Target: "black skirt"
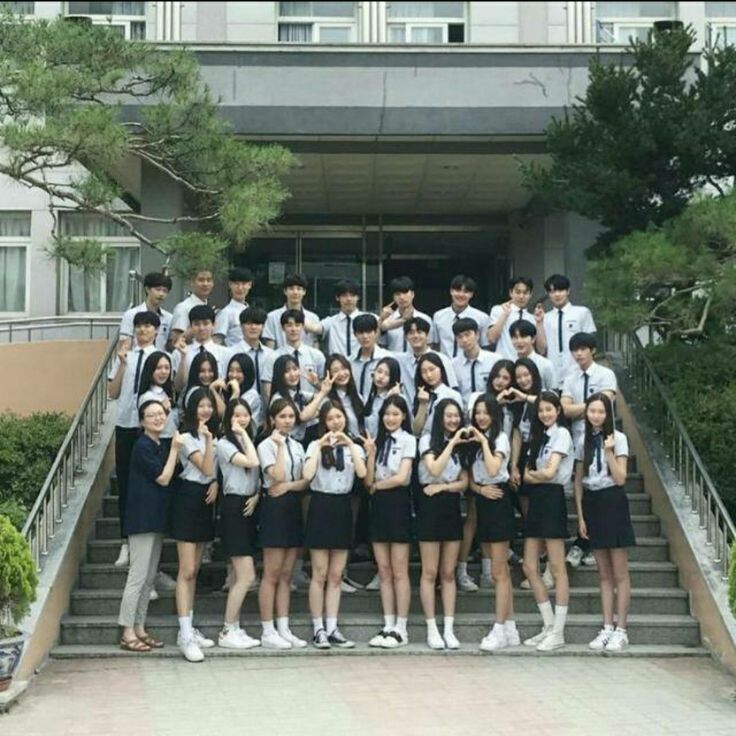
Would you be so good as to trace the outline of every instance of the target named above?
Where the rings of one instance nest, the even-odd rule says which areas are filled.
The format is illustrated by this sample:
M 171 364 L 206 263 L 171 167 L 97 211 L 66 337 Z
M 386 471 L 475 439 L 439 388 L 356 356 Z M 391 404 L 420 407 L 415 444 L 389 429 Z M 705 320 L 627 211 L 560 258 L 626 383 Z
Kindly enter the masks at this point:
M 423 487 L 419 485 L 416 497 L 417 531 L 417 540 L 421 542 L 438 542 L 463 540 L 463 525 L 460 506 L 460 494 L 445 491 L 431 496 L 424 495 Z
M 311 497 L 307 517 L 304 546 L 310 549 L 325 549 L 348 550 L 352 548 L 353 538 L 352 493 L 336 494 L 317 491 L 311 491 Z
M 243 515 L 245 503 L 251 497 L 232 494 L 226 494 L 222 499 L 220 521 L 220 534 L 223 552 L 227 557 L 254 556 L 256 547 L 257 527 L 255 514 L 247 517 Z
M 297 492 L 289 492 L 276 498 L 268 496 L 265 491 L 261 501 L 260 530 L 262 548 L 298 548 L 303 546 L 304 537 L 303 530 L 302 501 L 302 494 Z
M 623 548 L 637 545 L 630 515 L 629 504 L 624 488 L 620 486 L 612 486 L 601 490 L 591 491 L 585 490 L 582 500 L 583 513 L 592 549 L 600 549 Z
M 515 520 L 513 498 L 514 493 L 506 482 L 498 485 L 505 492 L 501 499 L 489 499 L 476 493 L 477 525 L 477 533 L 479 541 L 486 543 L 513 541 L 515 537 Z
M 567 509 L 563 485 L 547 483 L 548 484 L 529 484 L 529 505 L 525 528 L 525 537 L 543 539 L 564 539 L 568 537 L 567 522 Z
M 209 542 L 213 540 L 215 535 L 214 516 L 214 504 L 205 504 L 205 497 L 210 483 L 199 483 L 181 478 L 173 495 L 171 531 L 172 538 L 177 541 L 194 543 Z
M 523 478 L 528 459 L 529 443 L 527 442 L 522 442 L 517 466 L 521 478 Z M 522 482 L 519 487 L 517 492 L 519 496 L 524 496 L 528 497 L 530 494 L 530 485 L 525 484 Z
M 411 502 L 409 486 L 387 490 L 378 490 L 370 497 L 370 538 L 372 542 L 391 543 L 409 543 L 411 539 Z

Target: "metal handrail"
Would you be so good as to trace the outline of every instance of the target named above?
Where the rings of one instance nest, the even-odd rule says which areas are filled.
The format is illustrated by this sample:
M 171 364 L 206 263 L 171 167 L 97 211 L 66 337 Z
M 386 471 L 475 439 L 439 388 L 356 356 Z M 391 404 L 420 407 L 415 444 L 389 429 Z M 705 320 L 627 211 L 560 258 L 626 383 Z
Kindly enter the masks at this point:
M 706 545 L 710 548 L 713 562 L 719 565 L 722 578 L 727 580 L 732 545 L 736 539 L 736 526 L 678 414 L 669 392 L 660 379 L 638 336 L 632 333 L 623 334 L 608 332 L 606 336 L 606 347 L 609 352 L 618 352 L 622 357 L 635 389 L 639 394 L 655 390 L 664 410 L 653 423 L 654 429 L 660 434 L 667 457 L 672 461 L 672 468 L 684 488 L 685 496 L 689 501 L 692 513 L 698 515 L 700 528 L 705 531 Z
M 31 342 L 33 333 L 79 327 L 86 328 L 87 332 L 86 337 L 94 339 L 96 329 L 105 329 L 105 339 L 109 339 L 111 335 L 119 327 L 120 320 L 118 316 L 91 316 L 54 316 L 8 319 L 0 321 L 0 338 L 7 336 L 5 343 L 12 343 L 21 336 L 25 336 L 26 342 Z
M 71 424 L 57 455 L 22 529 L 22 533 L 28 542 L 37 569 L 41 571 L 43 558 L 49 553 L 49 544 L 62 520 L 63 510 L 67 507 L 70 491 L 75 487 L 75 476 L 80 473 L 91 448 L 99 440 L 99 429 L 104 420 L 108 402 L 107 377 L 116 355 L 117 331 L 110 340 L 103 358 L 81 405 Z

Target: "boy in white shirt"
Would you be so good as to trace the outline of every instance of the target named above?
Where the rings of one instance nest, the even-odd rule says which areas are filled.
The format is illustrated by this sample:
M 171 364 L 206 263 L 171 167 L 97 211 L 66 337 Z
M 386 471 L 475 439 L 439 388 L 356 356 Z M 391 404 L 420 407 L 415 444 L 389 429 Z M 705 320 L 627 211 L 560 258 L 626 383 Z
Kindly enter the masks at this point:
M 390 350 L 397 353 L 404 353 L 410 349 L 404 335 L 403 327 L 406 321 L 413 317 L 420 317 L 426 320 L 431 326 L 429 341 L 434 344 L 437 340 L 430 316 L 418 310 L 414 306 L 415 291 L 413 280 L 406 275 L 392 280 L 389 285 L 389 291 L 392 295 L 393 302 L 382 309 L 379 321 L 380 329 L 383 334 L 383 344 Z
M 230 270 L 228 277 L 228 286 L 231 298 L 228 304 L 217 312 L 215 321 L 214 334 L 214 341 L 229 347 L 240 341 L 242 335 L 239 318 L 242 311 L 248 307 L 247 298 L 253 286 L 254 278 L 250 269 L 242 267 L 235 267 Z
M 501 358 L 497 353 L 482 350 L 479 343 L 479 329 L 478 324 L 475 320 L 468 318 L 462 318 L 454 322 L 452 329 L 458 346 L 461 352 L 453 361 L 453 366 L 458 380 L 459 390 L 462 396 L 465 409 L 469 410 L 468 401 L 471 395 L 477 392 L 485 393 L 488 377 L 495 363 Z
M 190 282 L 191 290 L 190 295 L 175 306 L 173 314 L 169 336 L 168 349 L 172 351 L 180 336 L 184 335 L 185 340 L 189 342 L 191 338 L 190 323 L 189 315 L 192 308 L 199 305 L 206 305 L 214 287 L 214 277 L 211 270 L 203 269 L 194 274 Z
M 515 351 L 514 360 L 525 357 L 531 359 L 538 368 L 542 382 L 542 388 L 546 390 L 558 390 L 559 383 L 555 369 L 552 362 L 534 350 L 534 345 L 537 334 L 537 329 L 534 324 L 527 321 L 516 321 L 510 325 L 509 330 L 510 338 Z
M 503 358 L 516 361 L 516 352 L 510 338 L 509 328 L 520 321 L 525 321 L 535 325 L 535 316 L 527 308 L 533 292 L 533 280 L 522 276 L 518 276 L 511 279 L 509 283 L 509 301 L 493 306 L 490 313 L 490 326 L 488 330 L 488 341 L 495 346 L 495 351 Z
M 172 314 L 161 307 L 172 287 L 172 279 L 167 275 L 160 272 L 150 272 L 144 278 L 143 285 L 145 294 L 145 298 L 142 303 L 125 311 L 120 322 L 118 350 L 124 345 L 130 348 L 133 342 L 134 330 L 134 317 L 138 312 L 149 311 L 158 315 L 160 322 L 155 343 L 160 350 L 165 350 L 168 339 L 172 318 Z
M 273 350 L 262 343 L 261 338 L 267 318 L 265 311 L 256 307 L 247 307 L 239 316 L 242 339 L 230 348 L 231 352 L 231 357 L 240 353 L 244 353 L 250 357 L 254 364 L 255 374 L 255 387 L 265 402 L 267 396 L 263 389 L 264 375 L 268 375 L 268 371 L 272 370 L 273 360 Z
M 372 384 L 372 374 L 377 363 L 384 357 L 390 357 L 399 358 L 394 353 L 378 345 L 379 331 L 378 321 L 375 315 L 366 313 L 356 317 L 353 326 L 355 337 L 359 347 L 349 358 L 354 380 L 359 394 L 363 402 L 367 400 Z
M 175 389 L 179 391 L 185 389 L 188 384 L 190 366 L 195 356 L 201 352 L 210 352 L 217 360 L 218 378 L 226 375 L 231 351 L 227 348 L 214 342 L 213 337 L 215 313 L 213 308 L 207 305 L 197 305 L 191 309 L 188 317 L 191 325 L 190 330 L 193 340 L 187 345 L 182 334 L 175 345 L 176 349 L 172 355 L 172 368 L 175 372 L 174 385 Z
M 439 351 L 452 358 L 457 357 L 459 350 L 452 329 L 453 322 L 464 317 L 475 319 L 479 327 L 480 345 L 485 347 L 488 343 L 489 314 L 469 305 L 477 289 L 476 282 L 471 277 L 460 274 L 453 277 L 450 286 L 451 305 L 436 312 L 433 316 L 434 329 L 437 337 L 435 345 Z
M 301 273 L 292 273 L 287 275 L 283 283 L 283 290 L 286 300 L 284 306 L 274 309 L 268 313 L 262 338 L 264 343 L 271 348 L 279 348 L 285 345 L 285 336 L 281 326 L 281 316 L 287 310 L 299 310 L 303 311 L 306 323 L 316 324 L 320 321 L 317 314 L 304 308 L 303 301 L 307 293 L 308 281 L 305 275 Z M 304 344 L 317 348 L 318 342 L 315 336 L 306 331 L 302 338 Z
M 336 284 L 335 291 L 335 299 L 339 305 L 340 311 L 315 323 L 310 321 L 305 321 L 305 330 L 311 334 L 324 336 L 327 354 L 338 353 L 348 358 L 356 348 L 357 344 L 353 331 L 353 320 L 362 313 L 357 306 L 360 296 L 360 288 L 357 282 L 351 279 L 343 279 Z

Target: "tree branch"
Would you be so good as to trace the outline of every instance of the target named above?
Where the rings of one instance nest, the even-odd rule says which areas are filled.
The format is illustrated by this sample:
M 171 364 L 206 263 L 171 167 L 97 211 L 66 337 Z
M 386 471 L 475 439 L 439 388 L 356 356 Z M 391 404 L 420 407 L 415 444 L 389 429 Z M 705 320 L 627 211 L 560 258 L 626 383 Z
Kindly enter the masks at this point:
M 141 148 L 133 148 L 133 154 L 146 161 L 155 168 L 165 173 L 171 178 L 179 183 L 193 193 L 202 194 L 206 194 L 215 196 L 221 194 L 221 191 L 198 187 L 186 179 L 178 175 L 170 168 L 158 162 L 156 158 L 146 153 Z

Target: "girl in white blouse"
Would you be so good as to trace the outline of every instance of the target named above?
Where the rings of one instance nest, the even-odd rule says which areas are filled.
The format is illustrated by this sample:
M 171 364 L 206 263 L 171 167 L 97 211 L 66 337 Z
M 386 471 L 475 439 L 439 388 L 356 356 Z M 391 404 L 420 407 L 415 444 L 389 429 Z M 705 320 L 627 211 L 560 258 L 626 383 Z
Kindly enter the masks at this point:
M 142 369 L 139 383 L 137 405 L 142 406 L 146 401 L 155 400 L 161 403 L 167 413 L 167 422 L 159 438 L 165 446 L 169 444 L 179 425 L 179 411 L 174 401 L 173 375 L 171 357 L 164 351 L 155 351 L 147 357 Z
M 397 359 L 390 357 L 386 357 L 378 361 L 373 372 L 372 383 L 368 397 L 365 403 L 364 414 L 365 430 L 373 437 L 377 437 L 380 410 L 387 397 L 391 395 L 401 395 L 401 368 Z
M 453 399 L 462 406 L 462 398 L 459 392 L 449 387 L 445 367 L 439 355 L 435 353 L 426 353 L 418 360 L 415 377 L 416 395 L 414 401 L 412 427 L 414 433 L 417 437 L 430 432 L 435 409 L 439 401 L 446 398 Z

